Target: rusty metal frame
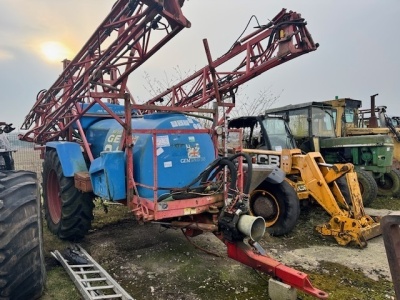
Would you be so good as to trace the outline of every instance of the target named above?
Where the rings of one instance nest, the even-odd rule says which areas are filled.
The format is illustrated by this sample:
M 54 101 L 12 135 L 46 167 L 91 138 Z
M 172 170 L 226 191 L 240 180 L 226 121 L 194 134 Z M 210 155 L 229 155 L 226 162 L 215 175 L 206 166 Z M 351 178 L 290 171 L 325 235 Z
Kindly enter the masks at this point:
M 119 0 L 88 41 L 72 61 L 64 61 L 64 70 L 55 83 L 47 90 L 42 90 L 38 95 L 36 103 L 27 116 L 21 128 L 29 131 L 21 139 L 41 144 L 60 138 L 71 138 L 69 130 L 96 102 L 123 126 L 124 122 L 108 108 L 103 101 L 116 103 L 128 93 L 127 84 L 128 75 L 135 70 L 185 27 L 190 27 L 190 23 L 182 14 L 178 0 L 169 0 L 164 7 L 157 0 L 143 0 L 139 1 Z M 165 25 L 164 30 L 158 30 L 153 42 L 152 36 L 153 30 Z M 85 109 L 81 109 L 81 103 L 89 103 Z M 85 145 L 86 151 L 90 152 L 89 146 Z
M 284 9 L 267 25 L 261 27 L 254 32 L 236 42 L 229 51 L 214 61 L 211 61 L 210 51 L 206 40 L 203 41 L 208 61 L 207 66 L 199 70 L 189 77 L 148 101 L 142 108 L 147 109 L 144 113 L 148 113 L 157 110 L 171 110 L 171 108 L 181 107 L 181 110 L 204 107 L 208 103 L 216 99 L 219 106 L 228 106 L 228 111 L 234 107 L 235 103 L 226 101 L 239 86 L 270 69 L 306 53 L 316 50 L 318 46 L 313 40 L 306 27 L 306 23 L 300 14 Z M 235 58 L 241 61 L 234 70 L 228 71 L 225 64 Z
M 396 296 L 396 299 L 400 300 L 400 211 L 397 211 L 383 217 L 382 216 L 381 223 L 384 243 L 386 251 L 391 274 L 395 292 Z
M 206 109 L 206 105 L 213 100 L 217 99 L 217 106 L 228 107 L 228 113 L 236 103 L 227 101 L 240 85 L 268 70 L 301 55 L 317 49 L 318 45 L 314 43 L 305 26 L 306 24 L 299 14 L 283 9 L 269 24 L 259 27 L 255 32 L 236 42 L 226 54 L 212 62 L 208 43 L 204 41 L 208 62 L 208 66 L 166 92 L 143 104 L 136 104 L 127 87 L 128 75 L 135 70 L 185 27 L 190 27 L 190 22 L 186 20 L 181 11 L 182 0 L 118 0 L 108 15 L 82 49 L 72 61 L 64 61 L 64 70 L 55 83 L 47 90 L 43 90 L 38 94 L 36 103 L 28 114 L 21 128 L 28 131 L 20 139 L 43 145 L 50 141 L 63 139 L 80 143 L 90 161 L 94 159 L 80 120 L 96 103 L 123 127 L 123 140 L 119 148 L 126 152 L 127 196 L 126 203 L 139 221 L 164 220 L 180 216 L 179 221 L 173 220 L 170 224 L 181 228 L 207 230 L 217 233 L 217 218 L 218 208 L 224 207 L 226 195 L 222 192 L 197 198 L 171 201 L 165 203 L 157 201 L 157 158 L 155 144 L 153 146 L 154 200 L 141 197 L 137 192 L 137 186 L 141 184 L 133 179 L 133 133 L 143 133 L 152 134 L 154 139 L 160 134 L 193 132 L 189 130 L 136 130 L 131 127 L 132 109 L 136 109 L 143 113 L 158 111 L 204 112 L 214 114 L 214 127 L 218 122 L 218 108 Z M 277 277 L 310 294 L 323 299 L 327 297 L 326 293 L 313 287 L 305 274 L 284 266 L 278 262 L 249 248 L 242 248 L 242 242 L 227 244 L 229 257 Z M 232 71 L 219 70 L 219 68 L 240 54 L 244 54 L 238 66 Z M 118 103 L 124 100 L 125 110 L 124 119 L 108 108 L 107 103 Z M 154 42 L 152 32 L 163 25 L 163 36 L 159 31 Z M 159 105 L 159 99 L 171 95 L 164 105 Z M 243 180 L 244 174 L 240 173 L 239 179 Z M 75 137 L 76 130 L 81 137 Z M 243 182 L 239 180 L 239 185 L 243 187 Z M 196 133 L 208 131 L 195 130 Z M 82 103 L 88 104 L 83 108 Z

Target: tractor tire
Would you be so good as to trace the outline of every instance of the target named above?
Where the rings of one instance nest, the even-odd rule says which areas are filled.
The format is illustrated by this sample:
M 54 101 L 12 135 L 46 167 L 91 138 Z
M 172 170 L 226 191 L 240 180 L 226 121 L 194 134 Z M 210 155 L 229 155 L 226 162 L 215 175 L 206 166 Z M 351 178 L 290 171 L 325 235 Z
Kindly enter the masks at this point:
M 390 196 L 394 196 L 398 194 L 400 190 L 400 172 L 396 170 L 392 170 L 390 171 L 392 172 L 383 174 L 383 176 L 384 182 L 383 182 L 379 179 L 376 180 L 378 188 L 378 195 L 387 197 Z
M 300 213 L 300 204 L 299 199 L 293 187 L 288 182 L 284 181 L 279 184 L 275 184 L 264 182 L 250 194 L 250 213 L 255 216 L 260 216 L 265 219 L 266 231 L 273 236 L 281 236 L 291 232 L 297 223 Z
M 337 185 L 343 196 L 345 200 L 348 205 L 352 205 L 351 196 L 350 190 L 345 176 L 342 176 L 336 180 Z
M 74 177 L 64 177 L 60 160 L 55 150 L 51 150 L 46 153 L 43 165 L 43 171 L 42 175 L 43 181 L 42 185 L 44 204 L 45 218 L 50 231 L 61 239 L 76 241 L 82 239 L 91 227 L 91 222 L 93 219 L 93 198 L 92 193 L 83 193 L 74 187 Z
M 356 170 L 361 193 L 363 201 L 363 205 L 366 207 L 368 206 L 376 199 L 378 191 L 378 187 L 376 182 L 372 175 L 368 172 L 360 169 Z
M 42 294 L 44 288 L 45 278 L 45 270 L 43 250 L 43 241 L 40 210 L 40 199 L 37 181 L 35 173 L 26 171 L 2 171 L 0 174 L 0 286 L 0 300 L 23 299 L 38 299 Z

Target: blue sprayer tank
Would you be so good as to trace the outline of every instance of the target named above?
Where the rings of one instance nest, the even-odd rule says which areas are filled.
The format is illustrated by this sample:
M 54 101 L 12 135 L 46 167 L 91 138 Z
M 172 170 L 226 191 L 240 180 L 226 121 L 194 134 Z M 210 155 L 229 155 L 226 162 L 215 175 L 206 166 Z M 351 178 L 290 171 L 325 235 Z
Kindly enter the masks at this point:
M 170 189 L 186 187 L 215 159 L 215 150 L 210 135 L 206 133 L 179 133 L 157 134 L 155 150 L 153 146 L 153 134 L 137 134 L 133 133 L 133 140 L 134 144 L 133 151 L 133 158 L 134 178 L 135 182 L 146 186 L 138 186 L 138 194 L 142 197 L 154 200 L 154 158 L 156 156 L 158 189 L 156 197 L 169 193 Z M 95 193 L 110 200 L 122 200 L 125 196 L 125 173 L 121 173 L 126 168 L 125 155 L 122 151 L 118 151 L 122 137 L 123 130 L 121 125 L 114 119 L 98 119 L 84 116 L 81 121 L 95 158 L 89 170 L 93 187 Z M 132 129 L 151 129 L 166 130 L 203 129 L 202 125 L 195 119 L 180 113 L 157 113 L 132 118 Z M 104 186 L 105 182 L 112 186 Z M 116 109 L 121 109 L 117 105 Z

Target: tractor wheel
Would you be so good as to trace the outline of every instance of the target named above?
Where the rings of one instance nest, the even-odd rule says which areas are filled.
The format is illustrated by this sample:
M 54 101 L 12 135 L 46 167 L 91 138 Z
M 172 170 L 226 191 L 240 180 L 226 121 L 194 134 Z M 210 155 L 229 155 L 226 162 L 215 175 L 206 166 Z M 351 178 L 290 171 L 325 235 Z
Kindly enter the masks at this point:
M 378 195 L 381 196 L 393 196 L 399 193 L 400 189 L 400 172 L 396 170 L 392 170 L 390 171 L 392 172 L 383 174 L 383 180 L 382 182 L 382 178 L 380 178 L 376 180 L 378 188 Z
M 376 199 L 378 191 L 378 187 L 376 182 L 372 175 L 368 172 L 360 169 L 356 171 L 362 197 L 364 206 L 368 206 Z
M 45 217 L 49 230 L 61 239 L 76 240 L 82 239 L 91 227 L 91 222 L 93 219 L 93 208 L 92 193 L 83 193 L 76 189 L 74 185 L 74 177 L 64 177 L 59 158 L 55 150 L 49 150 L 46 154 L 43 164 L 43 181 L 42 185 L 44 202 Z
M 296 226 L 300 213 L 300 204 L 298 196 L 292 186 L 288 182 L 284 181 L 279 184 L 275 184 L 264 182 L 250 194 L 250 210 L 252 215 L 264 217 L 267 231 L 271 236 L 281 236 L 290 232 Z
M 337 185 L 343 196 L 347 204 L 350 205 L 352 204 L 350 191 L 346 178 L 346 176 L 342 176 L 336 180 Z
M 43 245 L 39 196 L 36 174 L 32 172 L 24 171 L 4 171 L 0 173 L 0 289 L 0 299 L 38 299 L 43 292 L 45 279 L 45 269 L 43 251 Z

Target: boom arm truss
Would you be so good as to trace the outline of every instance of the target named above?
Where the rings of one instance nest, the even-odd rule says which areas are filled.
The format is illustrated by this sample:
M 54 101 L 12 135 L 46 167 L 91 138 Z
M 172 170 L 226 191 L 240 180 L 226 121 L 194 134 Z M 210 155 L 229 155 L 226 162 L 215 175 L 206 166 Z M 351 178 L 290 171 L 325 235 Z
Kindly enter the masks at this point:
M 157 96 L 147 102 L 147 106 L 137 106 L 137 108 L 146 108 L 145 113 L 157 110 L 189 110 L 193 111 L 197 108 L 203 107 L 212 100 L 216 99 L 219 106 L 228 106 L 231 110 L 234 106 L 234 91 L 242 84 L 270 69 L 306 53 L 316 50 L 319 45 L 315 44 L 306 27 L 306 23 L 299 13 L 283 10 L 268 24 L 259 27 L 256 31 L 236 42 L 226 54 L 212 62 L 210 53 L 206 40 L 204 43 L 209 65 L 198 71 L 191 76 Z M 231 71 L 222 70 L 234 58 L 240 61 L 236 68 Z M 232 102 L 225 101 L 232 97 Z
M 43 144 L 49 141 L 67 137 L 69 128 L 97 102 L 123 125 L 123 121 L 110 111 L 103 101 L 116 103 L 128 93 L 127 84 L 128 75 L 140 66 L 172 38 L 185 27 L 190 27 L 190 23 L 183 15 L 181 9 L 183 1 L 179 0 L 162 1 L 158 0 L 119 0 L 114 5 L 111 11 L 84 46 L 72 61 L 64 61 L 64 70 L 55 83 L 47 90 L 43 90 L 38 94 L 36 103 L 26 117 L 21 128 L 29 131 L 21 138 L 27 141 Z M 80 104 L 85 102 L 90 104 L 83 109 Z

